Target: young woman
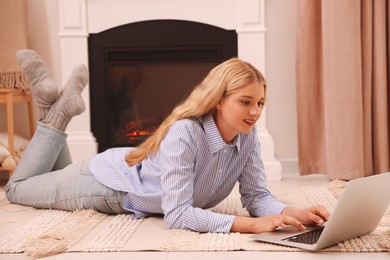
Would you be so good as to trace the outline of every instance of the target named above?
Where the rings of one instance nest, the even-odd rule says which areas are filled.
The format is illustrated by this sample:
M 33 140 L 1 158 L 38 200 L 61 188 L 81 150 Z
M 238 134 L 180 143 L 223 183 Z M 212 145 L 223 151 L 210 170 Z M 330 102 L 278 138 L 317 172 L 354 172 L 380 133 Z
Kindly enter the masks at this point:
M 254 66 L 235 57 L 216 66 L 192 92 L 189 97 L 176 107 L 152 136 L 137 148 L 112 148 L 80 163 L 72 164 L 66 142 L 65 128 L 72 117 L 84 112 L 84 103 L 80 95 L 88 80 L 88 72 L 85 66 L 77 66 L 62 92 L 58 90 L 43 62 L 37 54 L 30 50 L 21 50 L 16 54 L 20 65 L 31 85 L 32 94 L 41 116 L 36 132 L 5 189 L 8 198 L 11 202 L 35 207 L 68 210 L 91 209 L 110 214 L 131 214 L 136 218 L 162 213 L 165 222 L 169 228 L 194 230 L 200 232 L 242 232 L 257 233 L 274 230 L 285 225 L 292 225 L 305 230 L 304 224 L 320 224 L 328 219 L 329 213 L 322 205 L 303 209 L 280 203 L 266 188 L 266 181 L 255 124 L 259 118 L 266 99 L 266 85 L 264 77 Z M 243 205 L 252 217 L 236 216 L 216 213 L 206 209 L 216 205 L 229 195 L 238 180 Z

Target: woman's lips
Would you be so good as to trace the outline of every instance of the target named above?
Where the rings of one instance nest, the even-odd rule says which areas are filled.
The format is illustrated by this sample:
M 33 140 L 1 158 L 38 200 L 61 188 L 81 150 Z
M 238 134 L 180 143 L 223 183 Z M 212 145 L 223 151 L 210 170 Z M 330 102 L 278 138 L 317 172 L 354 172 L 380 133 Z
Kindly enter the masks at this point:
M 243 120 L 247 125 L 252 126 L 255 124 L 256 120 L 243 119 L 245 120 Z

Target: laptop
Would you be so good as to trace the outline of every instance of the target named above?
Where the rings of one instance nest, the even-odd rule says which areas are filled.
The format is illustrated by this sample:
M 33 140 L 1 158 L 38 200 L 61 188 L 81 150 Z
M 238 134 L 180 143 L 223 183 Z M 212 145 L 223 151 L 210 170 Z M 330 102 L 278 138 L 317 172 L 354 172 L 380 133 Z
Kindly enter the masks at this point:
M 357 179 L 349 181 L 346 186 L 328 221 L 323 225 L 307 226 L 307 230 L 302 231 L 292 226 L 277 229 L 272 232 L 265 232 L 251 236 L 254 240 L 310 250 L 320 250 L 331 246 L 343 241 L 356 237 L 367 234 L 375 230 L 390 203 L 390 194 L 389 190 L 390 180 L 390 172 Z

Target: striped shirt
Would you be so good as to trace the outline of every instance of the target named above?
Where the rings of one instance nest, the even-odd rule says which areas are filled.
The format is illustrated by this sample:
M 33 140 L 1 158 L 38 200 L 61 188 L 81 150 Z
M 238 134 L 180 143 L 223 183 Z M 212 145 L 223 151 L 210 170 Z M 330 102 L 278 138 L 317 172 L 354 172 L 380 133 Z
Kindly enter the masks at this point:
M 260 144 L 255 130 L 250 134 L 239 134 L 231 144 L 225 144 L 216 126 L 212 115 L 199 119 L 187 119 L 179 120 L 171 126 L 156 155 L 150 156 L 140 163 L 134 166 L 128 166 L 124 160 L 125 154 L 135 148 L 113 148 L 95 156 L 90 163 L 90 169 L 97 181 L 115 190 L 127 192 L 123 206 L 130 211 L 136 219 L 154 214 L 163 214 L 165 222 L 169 228 L 188 229 L 200 232 L 230 232 L 235 216 L 217 213 L 206 209 L 215 206 L 229 195 L 238 180 L 242 205 L 247 209 L 251 216 L 263 216 L 281 213 L 286 206 L 278 201 L 266 188 L 266 179 L 263 165 L 260 155 Z

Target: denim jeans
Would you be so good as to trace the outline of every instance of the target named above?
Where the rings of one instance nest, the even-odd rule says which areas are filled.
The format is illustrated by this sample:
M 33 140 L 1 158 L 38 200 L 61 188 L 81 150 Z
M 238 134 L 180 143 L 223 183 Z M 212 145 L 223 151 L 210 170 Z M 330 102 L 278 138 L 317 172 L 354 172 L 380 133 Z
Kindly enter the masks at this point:
M 68 146 L 66 142 L 67 135 L 63 132 L 39 122 L 35 133 L 30 143 L 25 151 L 14 172 L 5 187 L 5 191 L 8 199 L 13 203 L 40 208 L 53 209 L 58 209 L 71 211 L 79 209 L 93 209 L 100 212 L 112 214 L 130 213 L 123 208 L 123 203 L 126 192 L 116 191 L 97 182 L 89 170 L 89 163 L 90 159 L 77 163 L 72 164 Z

